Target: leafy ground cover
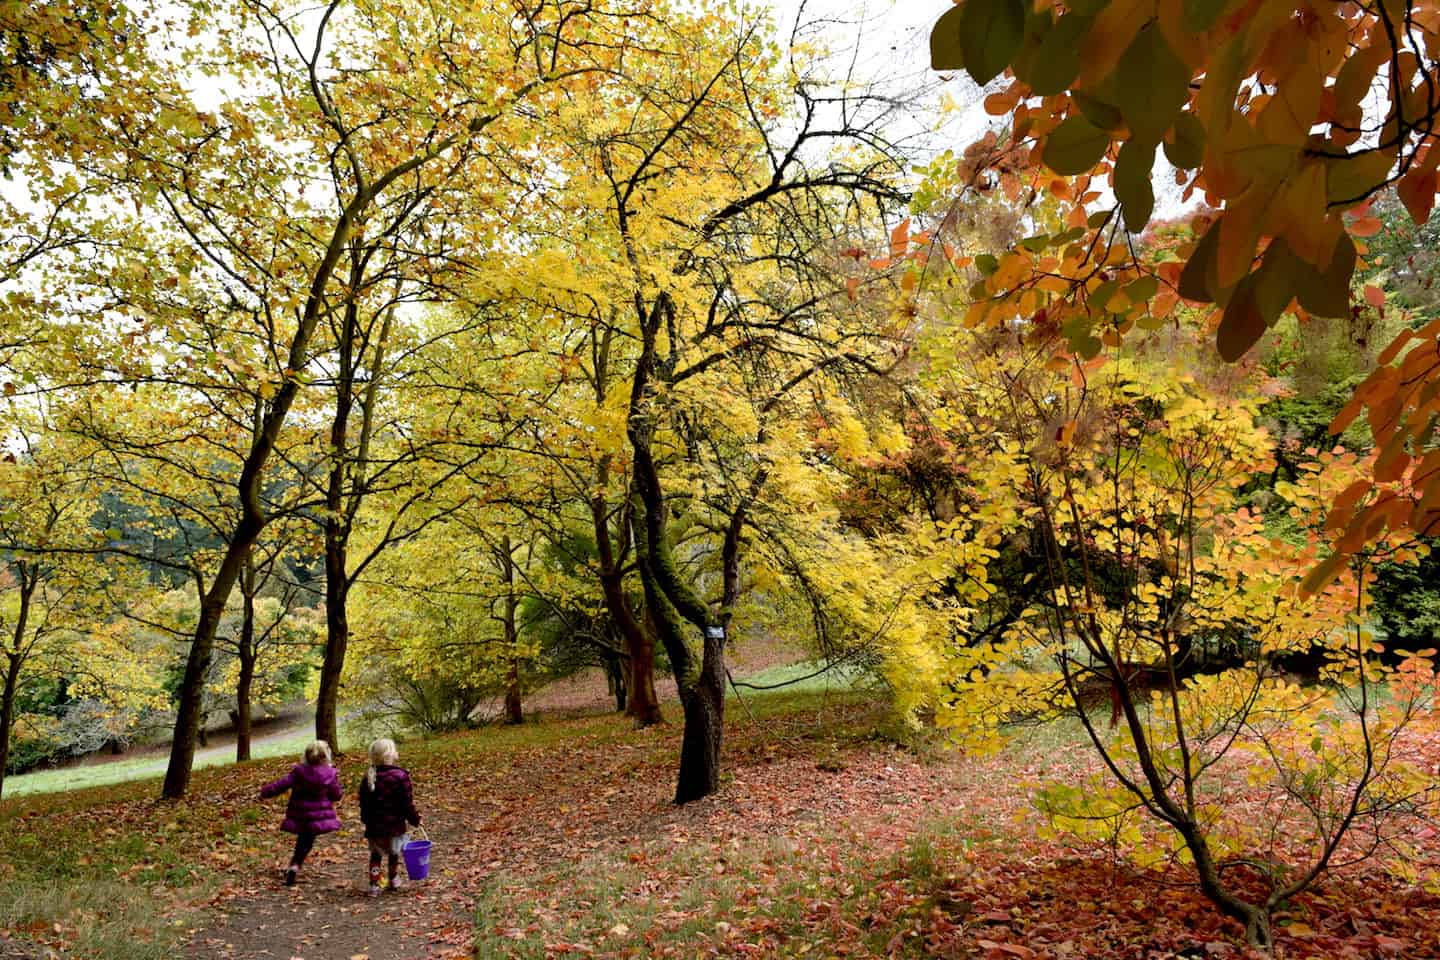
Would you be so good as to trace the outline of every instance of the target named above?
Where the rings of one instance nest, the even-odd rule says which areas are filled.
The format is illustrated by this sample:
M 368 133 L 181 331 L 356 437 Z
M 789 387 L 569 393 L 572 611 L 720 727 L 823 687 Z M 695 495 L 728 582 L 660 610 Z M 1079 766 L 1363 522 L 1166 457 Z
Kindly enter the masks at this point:
M 1175 874 L 1133 871 L 1098 847 L 1043 838 L 1025 786 L 1043 774 L 1084 773 L 1087 761 L 1070 731 L 1051 726 L 1002 757 L 974 758 L 900 740 L 883 707 L 862 694 L 810 692 L 754 696 L 732 711 L 727 780 L 720 795 L 679 809 L 668 804 L 677 729 L 632 730 L 620 717 L 594 715 L 444 737 L 403 745 L 436 850 L 431 881 L 373 900 L 364 896 L 364 854 L 349 797 L 341 808 L 347 830 L 321 843 L 297 889 L 283 889 L 277 872 L 289 849 L 276 829 L 280 808 L 254 800 L 259 784 L 280 770 L 275 760 L 200 771 L 194 800 L 178 806 L 155 801 L 153 781 L 5 801 L 0 824 L 0 956 L 46 954 L 128 960 L 186 955 L 207 958 L 579 957 L 742 957 L 1157 958 L 1245 956 L 1242 936 Z M 1290 907 L 1278 934 L 1284 957 L 1431 957 L 1440 955 L 1440 899 L 1382 877 L 1353 869 Z M 360 776 L 359 759 L 341 762 L 346 784 Z

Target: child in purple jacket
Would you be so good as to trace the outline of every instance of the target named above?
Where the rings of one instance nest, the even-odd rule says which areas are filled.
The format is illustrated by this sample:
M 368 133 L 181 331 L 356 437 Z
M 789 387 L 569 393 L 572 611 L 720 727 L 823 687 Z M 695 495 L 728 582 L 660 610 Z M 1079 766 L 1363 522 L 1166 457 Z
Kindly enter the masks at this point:
M 393 891 L 400 889 L 397 878 L 400 850 L 407 823 L 418 826 L 421 820 L 413 802 L 413 788 L 408 772 L 398 765 L 398 751 L 393 740 L 386 738 L 374 740 L 369 749 L 371 764 L 359 786 L 360 817 L 365 826 L 365 836 L 369 845 L 369 894 L 374 896 L 379 894 L 380 869 L 382 858 L 388 859 L 388 888 Z
M 264 786 L 260 794 L 262 800 L 290 791 L 290 795 L 281 829 L 296 835 L 293 855 L 284 876 L 286 886 L 294 886 L 301 866 L 311 850 L 318 835 L 339 830 L 341 825 L 332 804 L 342 798 L 342 789 L 331 761 L 330 746 L 324 741 L 316 740 L 305 748 L 304 762 L 295 765 L 287 775 Z

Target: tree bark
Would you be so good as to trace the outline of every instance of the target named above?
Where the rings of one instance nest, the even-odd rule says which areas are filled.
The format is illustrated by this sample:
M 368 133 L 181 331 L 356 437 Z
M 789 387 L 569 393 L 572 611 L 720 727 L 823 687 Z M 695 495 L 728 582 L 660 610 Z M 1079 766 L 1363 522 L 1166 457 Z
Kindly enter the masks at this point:
M 0 694 L 0 796 L 3 796 L 3 787 L 10 746 L 10 741 L 14 718 L 14 705 L 18 693 L 19 677 L 28 649 L 25 639 L 34 593 L 39 581 L 39 573 L 33 569 L 27 574 L 24 562 L 17 564 L 20 584 L 19 604 L 12 635 L 12 649 L 6 651 L 6 670 L 3 690 Z
M 336 753 L 342 752 L 338 737 L 338 696 L 348 640 L 348 616 L 347 612 L 348 584 L 345 571 L 347 553 L 343 544 L 331 540 L 327 526 L 325 599 L 327 632 L 315 713 L 315 734 L 317 739 L 326 741 Z
M 496 552 L 502 568 L 506 589 L 502 610 L 503 643 L 508 657 L 507 680 L 505 696 L 505 720 L 507 724 L 517 725 L 523 722 L 519 669 L 518 636 L 515 617 L 517 606 L 515 590 L 515 568 L 512 542 L 508 535 L 503 537 L 499 548 Z
M 248 553 L 268 522 L 261 501 L 261 479 L 303 382 L 296 376 L 283 380 L 267 408 L 257 419 L 257 428 L 235 484 L 242 510 L 217 573 L 202 599 L 182 681 L 168 764 L 161 793 L 164 799 L 181 799 L 189 786 L 197 736 L 201 726 L 204 682 L 213 654 L 216 631 Z M 306 368 L 310 341 L 323 310 L 328 285 L 359 213 L 374 197 L 368 191 L 350 201 L 337 223 L 327 249 L 313 276 L 301 320 L 290 346 L 286 368 L 297 371 Z
M 162 788 L 162 798 L 179 799 L 188 790 L 196 744 L 202 720 L 204 684 L 213 654 L 215 636 L 228 598 L 237 580 L 244 557 L 264 526 L 258 510 L 258 466 L 246 466 L 254 484 L 251 495 L 257 504 L 256 512 L 241 521 L 210 588 L 203 597 L 183 676 L 168 765 Z
M 522 699 L 519 681 L 518 661 L 512 658 L 509 668 L 505 698 L 505 708 L 506 724 L 517 725 L 523 723 Z
M 18 690 L 18 681 L 22 659 L 16 654 L 7 652 L 7 663 L 3 691 L 0 695 L 0 798 L 3 798 L 3 791 L 10 747 L 10 740 L 14 717 L 14 705 Z
M 355 343 L 358 333 L 358 307 L 352 300 L 344 311 L 338 345 L 339 355 L 335 410 L 329 436 L 331 463 L 326 486 L 325 543 L 325 594 L 327 634 L 318 689 L 315 722 L 316 738 L 329 743 L 335 752 L 339 753 L 337 710 L 339 688 L 348 640 L 348 619 L 346 605 L 348 598 L 347 550 L 350 524 L 346 509 L 346 485 L 349 461 L 349 418 L 354 405 Z M 351 283 L 357 283 L 360 277 L 359 264 L 352 264 Z
M 633 720 L 638 728 L 664 723 L 655 685 L 655 642 L 653 630 L 641 628 L 631 635 L 626 635 L 627 650 L 629 654 L 625 687 L 628 702 L 623 710 Z
M 725 622 L 729 612 L 714 613 L 677 568 L 669 539 L 669 511 L 652 448 L 654 425 L 651 381 L 663 381 L 669 362 L 658 359 L 656 349 L 660 322 L 673 314 L 674 305 L 667 293 L 661 293 L 649 310 L 641 310 L 642 347 L 632 383 L 627 433 L 633 455 L 632 496 L 635 539 L 647 612 L 667 652 L 681 698 L 685 721 L 675 803 L 684 804 L 718 791 L 723 727 Z M 698 650 L 685 639 L 690 630 L 698 630 L 703 638 Z
M 255 576 L 253 557 L 247 557 L 241 585 L 243 604 L 241 632 L 237 650 L 239 669 L 236 692 L 236 762 L 242 762 L 251 759 L 251 699 L 257 655 L 255 647 L 255 610 L 254 606 Z
M 616 713 L 627 714 L 627 703 L 628 665 L 620 662 L 621 658 L 606 652 L 602 660 L 606 674 L 608 691 L 616 700 Z
M 675 803 L 682 804 L 708 796 L 718 791 L 720 785 L 721 755 L 724 725 L 724 687 L 723 638 L 707 637 L 701 669 L 694 683 L 681 692 L 685 721 L 675 799 Z
M 592 528 L 595 535 L 602 593 L 612 621 L 623 640 L 628 657 L 627 700 L 624 711 L 640 728 L 664 722 L 654 683 L 655 633 L 640 623 L 624 590 L 622 562 L 623 556 L 628 550 L 628 538 L 622 534 L 622 542 L 618 551 L 612 539 L 606 501 L 602 493 L 591 499 Z M 609 460 L 606 456 L 598 466 L 597 487 L 603 489 L 609 480 Z M 622 531 L 628 529 L 630 510 L 623 511 Z

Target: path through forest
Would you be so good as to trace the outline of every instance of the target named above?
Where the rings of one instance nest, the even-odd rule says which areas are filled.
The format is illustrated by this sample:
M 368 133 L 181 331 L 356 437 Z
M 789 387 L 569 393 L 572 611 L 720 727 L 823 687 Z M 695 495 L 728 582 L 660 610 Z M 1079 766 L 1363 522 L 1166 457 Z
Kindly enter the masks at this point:
M 614 736 L 587 737 L 566 746 L 529 749 L 459 769 L 438 756 L 412 768 L 425 827 L 435 844 L 431 879 L 373 899 L 366 893 L 365 856 L 352 794 L 342 804 L 343 832 L 320 841 L 295 888 L 285 889 L 279 875 L 290 837 L 277 837 L 247 878 L 243 870 L 214 897 L 216 923 L 195 932 L 189 954 L 198 960 L 320 960 L 454 958 L 473 956 L 475 898 L 481 889 L 496 884 L 535 885 L 538 897 L 546 894 L 543 875 L 586 860 L 645 856 L 645 850 L 698 840 L 703 847 L 834 828 L 837 823 L 857 831 L 874 821 L 896 822 L 898 813 L 916 814 L 957 791 L 950 769 L 927 764 L 892 748 L 850 754 L 842 761 L 816 764 L 813 741 L 737 742 L 730 758 L 733 778 L 721 796 L 677 809 L 670 802 L 673 729 L 666 727 Z M 518 936 L 532 916 L 509 917 Z M 894 830 L 893 843 L 902 843 L 908 828 Z M 664 902 L 665 891 L 646 893 Z M 675 877 L 676 892 L 688 884 Z

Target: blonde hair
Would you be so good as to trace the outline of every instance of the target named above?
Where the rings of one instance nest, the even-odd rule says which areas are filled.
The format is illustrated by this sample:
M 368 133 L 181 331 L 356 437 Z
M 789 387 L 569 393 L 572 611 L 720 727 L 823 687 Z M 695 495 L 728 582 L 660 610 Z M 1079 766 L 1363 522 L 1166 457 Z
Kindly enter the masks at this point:
M 315 740 L 305 748 L 303 755 L 305 762 L 310 765 L 321 765 L 331 763 L 332 759 L 331 748 L 325 740 Z
M 371 763 L 366 772 L 366 779 L 369 787 L 372 791 L 375 787 L 378 765 L 394 765 L 398 760 L 398 750 L 394 741 L 388 738 L 379 738 L 370 744 L 368 752 Z

